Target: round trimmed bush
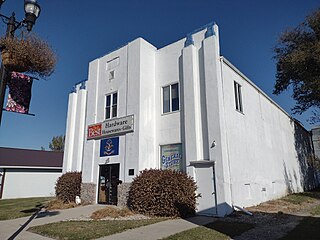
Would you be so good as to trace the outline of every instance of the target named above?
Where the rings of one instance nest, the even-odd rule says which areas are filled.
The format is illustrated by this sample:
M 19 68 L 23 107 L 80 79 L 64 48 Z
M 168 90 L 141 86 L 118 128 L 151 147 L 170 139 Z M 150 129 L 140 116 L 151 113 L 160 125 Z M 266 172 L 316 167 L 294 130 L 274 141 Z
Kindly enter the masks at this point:
M 187 217 L 195 214 L 196 200 L 196 184 L 192 178 L 185 173 L 169 170 L 150 169 L 141 171 L 139 175 L 134 178 L 129 191 L 128 202 L 128 206 L 132 211 L 148 215 L 164 217 Z
M 56 196 L 58 199 L 63 201 L 64 203 L 75 202 L 75 200 L 76 196 L 80 196 L 82 178 L 81 176 L 81 172 L 67 172 L 59 177 L 56 184 L 55 188 Z

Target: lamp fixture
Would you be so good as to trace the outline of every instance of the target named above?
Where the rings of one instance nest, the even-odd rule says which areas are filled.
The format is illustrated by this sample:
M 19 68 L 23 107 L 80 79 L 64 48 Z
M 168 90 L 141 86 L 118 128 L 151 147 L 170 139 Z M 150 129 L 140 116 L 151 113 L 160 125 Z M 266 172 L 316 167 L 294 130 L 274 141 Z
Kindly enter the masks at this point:
M 39 16 L 40 15 L 41 9 L 39 5 L 36 0 L 25 0 L 24 2 L 25 20 L 24 20 L 27 25 L 27 29 L 29 32 L 31 31 L 34 24 L 35 24 L 36 20 Z

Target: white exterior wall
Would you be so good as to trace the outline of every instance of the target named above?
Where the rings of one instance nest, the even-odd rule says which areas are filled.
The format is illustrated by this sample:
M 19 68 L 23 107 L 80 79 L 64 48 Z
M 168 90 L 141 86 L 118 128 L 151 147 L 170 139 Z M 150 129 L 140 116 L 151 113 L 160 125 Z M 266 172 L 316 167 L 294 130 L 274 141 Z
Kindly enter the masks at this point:
M 157 110 L 157 127 L 159 135 L 158 140 L 159 145 L 178 143 L 182 143 L 184 151 L 184 168 L 197 182 L 197 172 L 195 168 L 189 165 L 191 161 L 216 161 L 215 169 L 217 186 L 217 197 L 216 202 L 218 214 L 222 216 L 231 212 L 231 203 L 229 173 L 228 162 L 223 160 L 226 156 L 224 129 L 224 119 L 222 104 L 222 95 L 220 67 L 219 59 L 220 55 L 218 29 L 215 25 L 213 36 L 205 38 L 205 30 L 198 32 L 193 35 L 194 44 L 184 48 L 184 43 L 186 38 L 158 50 L 158 54 L 156 68 L 158 85 L 155 89 L 160 89 L 159 94 L 156 98 L 160 100 L 159 108 Z M 180 111 L 167 114 L 161 114 L 162 109 L 161 94 L 161 88 L 175 82 L 179 82 L 180 90 Z M 211 171 L 205 171 L 207 180 L 201 188 L 213 192 L 212 185 L 213 177 Z M 218 147 L 210 150 L 210 146 L 213 141 L 217 141 Z M 215 211 L 212 209 L 205 209 L 198 205 L 198 210 L 203 211 Z
M 224 108 L 226 123 L 226 131 L 228 155 L 230 167 L 230 177 L 232 189 L 232 203 L 241 207 L 250 206 L 272 199 L 278 198 L 292 192 L 299 192 L 303 191 L 303 177 L 301 168 L 298 157 L 296 146 L 294 121 L 289 116 L 262 93 L 263 92 L 240 75 L 227 64 L 221 60 L 223 76 L 223 88 Z M 242 97 L 243 113 L 238 112 L 235 108 L 234 81 L 241 85 Z
M 97 183 L 99 165 L 107 163 L 120 163 L 120 179 L 125 182 L 130 182 L 134 176 L 128 176 L 128 169 L 134 169 L 136 174 L 141 170 L 151 167 L 157 167 L 156 158 L 158 150 L 155 146 L 155 140 L 156 136 L 154 120 L 155 110 L 155 56 L 156 52 L 154 47 L 142 39 L 137 39 L 124 47 L 90 63 L 89 72 L 89 77 L 87 86 L 88 96 L 88 103 L 86 126 L 96 123 L 105 121 L 105 103 L 106 95 L 116 92 L 118 93 L 118 112 L 117 117 L 122 117 L 130 115 L 134 115 L 134 132 L 119 137 L 119 155 L 107 157 L 100 157 L 100 140 L 85 140 L 83 175 L 84 182 L 89 183 Z M 115 78 L 111 80 L 108 79 L 108 71 L 106 67 L 107 62 L 119 57 L 119 64 L 112 69 L 115 71 Z M 144 132 L 139 130 L 144 128 Z
M 35 197 L 40 197 L 55 196 L 55 184 L 57 180 L 61 175 L 61 172 L 57 172 L 49 171 L 42 169 L 6 169 L 4 182 L 2 199 L 18 198 Z

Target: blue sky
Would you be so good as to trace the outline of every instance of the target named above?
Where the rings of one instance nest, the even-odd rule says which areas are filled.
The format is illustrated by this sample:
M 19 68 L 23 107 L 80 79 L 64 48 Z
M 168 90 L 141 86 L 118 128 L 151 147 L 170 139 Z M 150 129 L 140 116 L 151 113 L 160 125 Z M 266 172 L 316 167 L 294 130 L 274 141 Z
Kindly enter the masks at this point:
M 35 117 L 12 113 L 3 112 L 2 123 L 0 127 L 0 146 L 34 149 L 40 149 L 42 145 L 48 150 L 48 145 L 53 136 L 64 134 L 66 122 L 68 95 L 74 84 L 87 78 L 89 62 L 137 38 L 142 37 L 159 48 L 185 37 L 190 32 L 214 20 L 219 25 L 221 53 L 289 113 L 294 104 L 288 92 L 277 96 L 272 95 L 272 91 L 275 80 L 275 62 L 272 58 L 272 49 L 280 33 L 287 28 L 295 26 L 320 5 L 318 0 L 271 0 L 265 1 L 233 0 L 163 0 L 159 1 L 147 0 L 98 0 L 92 1 L 74 0 L 64 1 L 60 0 L 50 1 L 39 0 L 42 10 L 40 17 L 32 30 L 50 43 L 58 55 L 58 62 L 55 73 L 48 79 L 34 82 L 33 86 L 30 113 L 35 113 Z M 2 6 L 1 13 L 8 16 L 14 10 L 18 21 L 23 18 L 23 0 L 8 0 Z M 293 116 L 303 123 L 307 129 L 311 127 L 306 121 L 310 113 Z M 0 34 L 4 34 L 6 28 L 5 24 L 0 23 Z

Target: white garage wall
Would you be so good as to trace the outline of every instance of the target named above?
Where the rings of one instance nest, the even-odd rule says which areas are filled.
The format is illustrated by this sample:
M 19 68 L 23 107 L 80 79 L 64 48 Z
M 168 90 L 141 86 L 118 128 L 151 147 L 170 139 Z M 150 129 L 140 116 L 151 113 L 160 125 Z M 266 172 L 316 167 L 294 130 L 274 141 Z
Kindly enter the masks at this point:
M 33 197 L 42 197 L 53 196 L 55 195 L 55 191 L 54 187 L 57 180 L 61 175 L 61 171 L 59 172 L 50 170 L 26 169 L 6 169 L 3 191 L 2 199 L 18 198 Z

